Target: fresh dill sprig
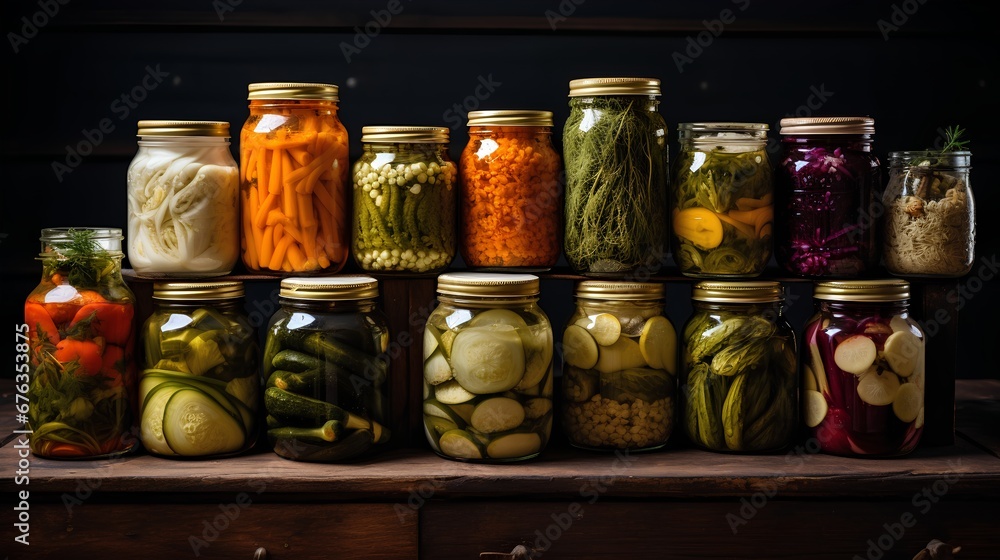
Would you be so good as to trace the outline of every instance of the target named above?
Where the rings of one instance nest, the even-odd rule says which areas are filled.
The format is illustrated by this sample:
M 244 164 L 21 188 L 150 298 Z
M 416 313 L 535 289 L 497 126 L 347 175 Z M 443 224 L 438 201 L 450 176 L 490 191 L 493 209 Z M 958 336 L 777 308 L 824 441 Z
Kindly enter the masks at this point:
M 91 230 L 81 230 L 69 229 L 67 233 L 71 240 L 65 242 L 53 243 L 52 246 L 61 257 L 55 267 L 67 273 L 67 280 L 71 285 L 81 287 L 94 287 L 114 269 L 114 263 L 103 248 L 95 241 L 95 232 Z

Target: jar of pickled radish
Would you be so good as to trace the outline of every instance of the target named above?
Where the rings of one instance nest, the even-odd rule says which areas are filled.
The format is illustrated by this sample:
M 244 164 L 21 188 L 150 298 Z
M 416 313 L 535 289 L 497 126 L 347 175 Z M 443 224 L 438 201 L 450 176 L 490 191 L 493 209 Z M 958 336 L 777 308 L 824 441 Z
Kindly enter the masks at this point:
M 588 280 L 580 282 L 576 289 L 576 309 L 563 332 L 562 344 L 563 366 L 562 375 L 563 425 L 570 442 L 575 446 L 587 449 L 605 449 L 651 450 L 664 446 L 673 431 L 675 412 L 677 349 L 677 334 L 671 322 L 665 317 L 663 308 L 664 286 L 658 283 L 613 282 Z
M 339 88 L 335 85 L 308 83 L 254 83 L 249 85 L 249 115 L 240 134 L 241 241 L 244 265 L 251 271 L 278 273 L 336 273 L 345 265 L 348 253 L 349 196 L 348 185 L 348 134 L 338 117 Z
M 469 141 L 460 158 L 461 191 L 460 252 L 467 266 L 482 269 L 500 269 L 545 270 L 556 264 L 561 250 L 561 160 L 551 143 L 552 113 L 547 111 L 474 111 L 469 113 Z
M 449 129 L 441 127 L 375 126 L 363 128 L 362 144 L 363 153 L 353 166 L 353 222 L 352 246 L 355 262 L 365 271 L 432 273 L 445 269 L 454 258 L 456 249 L 456 204 L 458 173 L 448 154 Z
M 266 380 L 264 394 L 268 442 L 277 455 L 292 460 L 315 462 L 341 462 L 371 454 L 385 447 L 390 437 L 388 404 L 389 334 L 386 317 L 377 305 L 378 283 L 373 277 L 349 276 L 286 278 L 281 281 L 279 296 L 280 309 L 270 319 L 265 343 L 263 373 Z
M 139 148 L 127 171 L 128 222 L 128 262 L 138 275 L 164 277 L 203 277 L 229 274 L 239 257 L 239 171 L 230 151 L 230 125 L 226 122 L 202 121 L 144 121 L 138 123 Z
M 918 444 L 924 423 L 925 337 L 917 322 L 908 314 L 909 284 L 902 279 L 818 282 L 813 289 L 818 312 L 806 325 L 803 357 L 802 403 L 803 419 L 822 451 L 833 454 L 851 456 L 895 456 L 911 452 Z
M 449 273 L 438 276 L 438 303 L 426 322 L 423 349 L 424 400 L 423 405 L 425 432 L 432 449 L 444 458 L 475 462 L 511 462 L 533 458 L 542 451 L 550 437 L 553 417 L 553 334 L 548 318 L 538 305 L 539 279 L 529 274 Z
M 791 443 L 797 428 L 797 352 L 794 334 L 782 312 L 783 290 L 778 282 L 729 282 L 701 281 L 694 286 L 692 297 L 694 312 L 685 325 L 682 336 L 683 362 L 681 385 L 683 420 L 687 435 L 695 445 L 712 451 L 729 452 L 771 452 L 780 450 Z
M 778 264 L 792 274 L 808 277 L 852 277 L 870 272 L 878 265 L 879 257 L 876 241 L 877 217 L 875 192 L 881 185 L 880 164 L 872 149 L 874 119 L 867 117 L 808 117 L 781 119 L 782 151 L 775 173 L 775 251 Z
M 27 298 L 24 308 L 28 339 L 25 352 L 19 344 L 19 351 L 29 357 L 28 363 L 17 365 L 17 383 L 28 383 L 28 426 L 31 452 L 38 457 L 66 459 L 90 459 L 120 455 L 135 450 L 139 442 L 136 363 L 133 352 L 135 341 L 134 317 L 136 299 L 121 275 L 121 230 L 116 228 L 48 228 L 41 231 L 42 252 L 38 255 L 44 269 L 41 280 Z

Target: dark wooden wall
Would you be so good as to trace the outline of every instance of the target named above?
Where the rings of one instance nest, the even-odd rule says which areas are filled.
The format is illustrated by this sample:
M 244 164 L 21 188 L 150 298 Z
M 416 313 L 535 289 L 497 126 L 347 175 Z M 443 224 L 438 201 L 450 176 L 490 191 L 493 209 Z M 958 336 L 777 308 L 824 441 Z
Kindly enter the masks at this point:
M 680 1 L 519 0 L 498 3 L 423 1 L 264 2 L 259 0 L 185 0 L 159 3 L 34 0 L 3 3 L 5 96 L 0 197 L 0 263 L 4 298 L 0 298 L 0 318 L 19 323 L 21 303 L 41 273 L 35 258 L 39 229 L 54 226 L 126 226 L 125 170 L 135 151 L 135 121 L 160 118 L 228 120 L 237 130 L 246 116 L 246 84 L 257 81 L 321 81 L 341 85 L 341 116 L 351 135 L 352 157 L 360 154 L 360 127 L 370 124 L 454 125 L 451 152 L 456 157 L 467 140 L 463 119 L 448 111 L 467 100 L 481 108 L 526 108 L 554 110 L 558 132 L 567 114 L 568 80 L 579 77 L 623 75 L 657 76 L 663 83 L 661 110 L 675 137 L 676 123 L 695 120 L 777 121 L 790 113 L 829 115 L 867 114 L 876 117 L 876 150 L 883 160 L 890 151 L 932 146 L 941 127 L 958 123 L 970 129 L 979 217 L 978 258 L 973 274 L 997 258 L 997 135 L 998 37 L 986 2 L 929 0 L 810 2 L 748 0 Z M 962 311 L 958 377 L 994 377 L 1000 375 L 991 357 L 996 335 L 997 282 L 966 279 L 958 282 L 978 291 Z M 558 325 L 565 315 L 569 283 L 550 281 L 542 303 Z M 670 286 L 670 316 L 680 323 L 689 311 L 687 284 Z M 53 163 L 67 164 L 67 146 L 86 145 L 93 138 L 93 152 L 58 179 Z M 119 99 L 141 84 L 151 68 L 164 74 L 133 109 Z M 790 312 L 800 325 L 812 308 L 806 287 L 799 285 Z M 343 46 L 356 40 L 355 27 L 379 33 L 348 60 Z M 721 32 L 699 53 L 688 46 L 707 26 Z M 273 286 L 256 286 L 248 307 L 266 300 Z M 372 14 L 391 9 L 400 12 L 378 26 Z M 678 68 L 675 53 L 693 58 Z M 109 133 L 94 133 L 103 120 Z

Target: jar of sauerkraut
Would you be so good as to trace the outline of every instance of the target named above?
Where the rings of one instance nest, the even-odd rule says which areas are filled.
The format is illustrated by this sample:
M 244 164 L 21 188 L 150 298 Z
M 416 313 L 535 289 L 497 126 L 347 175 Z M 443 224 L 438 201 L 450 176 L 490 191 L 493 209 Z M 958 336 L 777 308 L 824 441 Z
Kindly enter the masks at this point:
M 229 274 L 239 255 L 238 190 L 238 169 L 230 150 L 230 125 L 226 122 L 204 121 L 165 121 L 145 120 L 138 123 L 139 148 L 128 169 L 127 178 L 128 213 L 128 261 L 138 274 L 159 277 L 207 277 Z

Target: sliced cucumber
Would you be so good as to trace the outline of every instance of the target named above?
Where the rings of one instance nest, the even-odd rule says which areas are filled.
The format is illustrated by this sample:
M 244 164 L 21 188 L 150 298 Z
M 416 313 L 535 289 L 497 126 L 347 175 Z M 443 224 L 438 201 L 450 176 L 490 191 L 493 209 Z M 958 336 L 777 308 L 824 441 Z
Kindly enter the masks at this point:
M 453 379 L 435 387 L 435 396 L 440 403 L 449 404 L 461 404 L 475 399 L 477 395 L 466 390 L 458 381 Z
M 430 435 L 432 440 L 436 443 L 443 434 L 449 431 L 460 428 L 453 422 L 436 416 L 424 415 L 424 419 L 425 427 Z
M 464 328 L 456 337 L 451 356 L 451 363 L 456 381 L 469 392 L 479 394 L 503 392 L 513 388 L 522 380 L 525 372 L 525 358 L 524 349 L 516 329 L 509 325 L 500 325 Z
M 441 452 L 448 456 L 456 458 L 475 459 L 481 459 L 483 456 L 481 450 L 471 434 L 464 430 L 456 429 L 442 434 L 439 440 L 439 447 Z
M 425 326 L 423 340 L 423 356 L 425 360 L 429 356 L 440 346 L 440 332 L 434 327 L 429 324 Z
M 163 455 L 176 455 L 167 443 L 163 431 L 164 415 L 166 404 L 175 393 L 183 388 L 179 386 L 166 386 L 159 385 L 149 393 L 148 398 L 144 398 L 142 408 L 140 433 L 143 446 L 152 453 Z
M 423 367 L 424 380 L 430 385 L 438 385 L 447 381 L 453 378 L 453 374 L 451 366 L 441 351 L 435 350 L 427 360 Z
M 484 433 L 495 433 L 510 430 L 520 425 L 525 420 L 525 408 L 516 400 L 504 397 L 497 397 L 484 400 L 476 406 L 471 418 L 471 425 L 477 430 Z
M 243 426 L 224 408 L 213 398 L 195 388 L 186 388 L 175 391 L 166 403 L 163 420 L 163 433 L 168 446 L 179 454 L 187 456 L 197 456 L 229 453 L 237 451 L 244 445 L 245 437 Z
M 634 368 L 641 368 L 646 366 L 646 362 L 640 350 L 638 343 L 631 339 L 626 337 L 621 337 L 613 344 L 609 346 L 601 347 L 599 351 L 599 357 L 594 367 L 597 370 L 602 373 L 609 373 Z
M 541 436 L 538 433 L 532 432 L 526 433 L 513 433 L 495 438 L 490 443 L 487 447 L 487 455 L 491 458 L 503 459 L 527 457 L 536 454 L 540 451 L 542 442 Z
M 517 313 L 508 309 L 490 309 L 476 314 L 469 323 L 469 327 L 477 327 L 499 325 L 508 325 L 514 327 L 519 330 L 527 328 L 527 324 L 523 318 Z
M 553 353 L 553 344 L 551 328 L 547 323 L 528 328 L 520 332 L 521 339 L 525 352 L 525 375 L 515 387 L 518 391 L 523 391 L 539 384 L 550 370 Z
M 677 353 L 677 334 L 672 324 L 664 316 L 654 316 L 646 321 L 641 333 L 639 341 L 640 352 L 649 366 L 655 369 L 664 369 L 673 374 L 677 373 L 676 367 Z
M 574 324 L 567 327 L 564 332 L 562 342 L 563 346 L 562 351 L 564 361 L 568 364 L 585 370 L 594 367 L 598 360 L 598 344 L 585 328 Z
M 449 407 L 434 399 L 429 399 L 424 402 L 423 407 L 424 416 L 430 416 L 440 418 L 457 424 L 459 428 L 463 428 L 467 422 L 453 410 L 453 407 Z
M 574 323 L 586 329 L 600 346 L 608 346 L 616 342 L 621 335 L 622 331 L 622 326 L 615 315 L 608 313 L 600 313 L 579 319 Z

